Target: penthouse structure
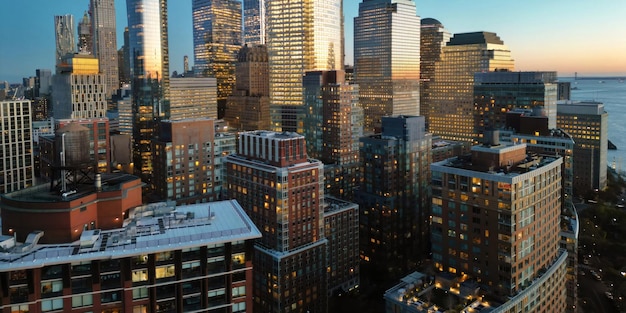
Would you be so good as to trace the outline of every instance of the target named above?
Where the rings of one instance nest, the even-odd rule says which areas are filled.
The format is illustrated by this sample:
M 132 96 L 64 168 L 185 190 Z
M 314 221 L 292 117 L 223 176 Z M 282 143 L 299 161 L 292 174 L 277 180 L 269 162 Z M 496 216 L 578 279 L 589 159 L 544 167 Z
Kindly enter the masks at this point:
M 563 157 L 553 155 L 545 156 L 528 153 L 526 144 L 502 145 L 494 138 L 483 145 L 473 147 L 471 156 L 448 159 L 431 165 L 433 193 L 432 202 L 431 237 L 434 264 L 437 270 L 451 276 L 445 280 L 453 287 L 467 281 L 474 281 L 485 287 L 485 291 L 503 304 L 495 311 L 508 312 L 523 310 L 529 312 L 563 312 L 566 306 L 567 251 L 559 248 L 560 238 L 562 173 L 561 168 Z
M 177 312 L 223 310 L 229 312 L 252 312 L 252 263 L 251 258 L 253 240 L 261 237 L 259 232 L 235 200 L 170 208 L 164 202 L 141 206 L 141 181 L 130 175 L 117 176 L 103 175 L 101 186 L 82 186 L 76 194 L 64 195 L 48 193 L 39 186 L 2 196 L 3 231 L 0 264 L 0 279 L 5 287 L 0 291 L 3 308 L 15 312 L 45 312 L 49 311 L 82 312 L 86 310 L 102 312 Z M 27 215 L 32 222 L 41 221 L 31 233 L 23 223 L 12 223 Z
M 324 235 L 324 210 L 323 165 L 320 161 L 308 158 L 304 137 L 295 133 L 262 131 L 240 133 L 238 153 L 226 157 L 228 192 L 230 197 L 238 201 L 252 220 L 261 230 L 263 237 L 255 244 L 254 297 L 254 312 L 276 312 L 293 311 L 326 312 L 328 287 L 326 271 L 327 267 L 327 241 Z

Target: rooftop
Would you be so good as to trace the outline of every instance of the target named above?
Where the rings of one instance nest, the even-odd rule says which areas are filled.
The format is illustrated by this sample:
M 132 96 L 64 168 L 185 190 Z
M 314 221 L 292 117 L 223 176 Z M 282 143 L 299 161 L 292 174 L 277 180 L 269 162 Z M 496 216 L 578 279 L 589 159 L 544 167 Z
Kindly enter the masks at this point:
M 484 32 L 476 32 L 455 34 L 451 39 L 447 45 L 448 46 L 468 45 L 477 44 L 498 44 L 503 45 L 504 43 L 496 33 L 482 31 Z
M 12 269 L 13 270 L 73 262 L 79 262 L 107 258 L 118 258 L 195 247 L 202 245 L 261 238 L 260 232 L 235 200 L 223 201 L 175 207 L 165 203 L 155 203 L 132 209 L 122 228 L 104 231 L 100 230 L 84 231 L 79 241 L 65 244 L 37 244 L 36 239 L 22 243 L 9 243 L 12 237 L 4 236 L 0 237 L 0 250 L 0 270 Z

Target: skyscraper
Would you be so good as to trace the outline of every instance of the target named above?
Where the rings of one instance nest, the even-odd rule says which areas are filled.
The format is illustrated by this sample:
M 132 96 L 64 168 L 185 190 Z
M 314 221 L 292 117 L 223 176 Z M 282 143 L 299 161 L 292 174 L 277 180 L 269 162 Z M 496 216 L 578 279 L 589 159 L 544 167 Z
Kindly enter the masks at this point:
M 255 224 L 261 230 L 263 237 L 255 245 L 254 312 L 284 312 L 289 311 L 314 313 L 327 311 L 327 241 L 324 237 L 324 210 L 323 165 L 320 161 L 308 158 L 306 151 L 304 137 L 294 133 L 280 133 L 264 131 L 244 132 L 240 136 L 238 153 L 226 158 L 228 192 L 230 197 L 238 201 Z
M 360 240 L 361 258 L 364 262 L 363 271 L 368 270 L 372 273 L 398 278 L 410 270 L 414 269 L 419 261 L 425 257 L 428 250 L 428 230 L 430 202 L 429 191 L 432 136 L 425 129 L 425 118 L 420 116 L 399 116 L 395 117 L 382 117 L 382 133 L 361 138 L 361 148 L 362 176 L 360 188 L 355 195 L 355 201 L 361 207 L 360 224 Z
M 74 53 L 75 49 L 75 43 L 74 22 L 73 15 L 68 14 L 54 17 L 55 28 L 56 50 L 56 64 L 58 65 L 62 62 L 62 58 L 68 54 Z
M 441 60 L 435 63 L 434 81 L 429 84 L 429 108 L 428 121 L 429 131 L 435 135 L 440 135 L 443 139 L 463 141 L 472 141 L 476 138 L 473 118 L 467 118 L 473 116 L 474 106 L 473 90 L 475 73 L 499 70 L 513 70 L 514 61 L 511 57 L 510 51 L 504 43 L 495 33 L 483 32 L 455 34 L 444 48 Z
M 242 44 L 241 0 L 192 0 L 194 59 L 194 72 L 198 75 L 217 78 L 218 116 L 221 119 L 224 115 L 227 97 L 231 95 L 235 84 L 235 63 L 237 59 L 237 54 Z
M 523 307 L 525 312 L 564 312 L 566 305 L 567 251 L 559 248 L 561 213 L 561 167 L 563 159 L 559 156 L 527 153 L 526 144 L 508 145 L 500 144 L 495 136 L 482 145 L 472 147 L 471 157 L 458 157 L 432 164 L 432 216 L 431 228 L 432 258 L 435 266 L 438 270 L 458 278 L 458 282 L 477 281 L 488 287 L 487 292 L 498 302 L 502 303 L 498 311 L 505 312 Z
M 134 123 L 133 132 L 133 160 L 135 173 L 145 182 L 149 185 L 152 168 L 151 159 L 151 144 L 157 120 L 169 117 L 169 68 L 167 18 L 167 0 L 126 0 L 128 18 L 130 63 L 132 84 L 133 116 Z
M 441 58 L 443 49 L 451 37 L 451 33 L 445 29 L 442 23 L 435 19 L 431 18 L 425 18 L 421 20 L 420 39 L 420 115 L 425 117 L 428 122 L 429 104 L 428 98 L 430 93 L 430 86 L 434 79 L 435 65 Z
M 93 54 L 99 59 L 100 69 L 105 78 L 105 83 L 107 87 L 108 99 L 119 89 L 119 71 L 117 59 L 117 44 L 115 7 L 114 0 L 91 0 L 92 27 L 93 43 Z M 134 1 L 130 0 L 126 3 Z
M 0 194 L 17 191 L 30 186 L 34 185 L 34 169 L 32 127 L 31 106 L 31 102 L 27 100 L 9 100 L 5 101 L 0 101 L 0 128 L 4 133 L 1 139 L 3 150 L 0 156 Z
M 244 20 L 244 43 L 251 47 L 258 45 L 265 44 L 266 36 L 265 13 L 266 3 L 265 5 L 266 0 L 243 0 Z
M 359 14 L 354 20 L 354 45 L 355 79 L 360 88 L 360 103 L 364 110 L 365 122 L 364 128 L 365 132 L 380 132 L 382 117 L 392 115 L 419 115 L 420 44 L 420 19 L 417 15 L 416 4 L 411 0 L 365 0 L 359 4 Z
M 303 104 L 303 89 L 302 78 L 305 72 L 319 70 L 337 70 L 343 68 L 343 49 L 342 0 L 321 1 L 309 0 L 273 0 L 266 3 L 267 42 L 269 58 L 269 71 L 270 105 L 272 124 L 272 130 L 283 131 L 302 132 Z
M 558 103 L 557 108 L 557 125 L 566 132 L 571 135 L 575 142 L 574 153 L 574 195 L 582 195 L 593 190 L 604 190 L 607 186 L 607 160 L 608 138 L 608 114 L 604 108 L 604 104 L 599 102 L 575 102 L 567 101 Z
M 91 21 L 86 11 L 82 18 L 78 24 L 78 37 L 77 50 L 79 53 L 92 54 L 93 48 L 92 28 Z
M 507 112 L 516 109 L 528 109 L 536 111 L 547 117 L 547 129 L 557 129 L 556 115 L 557 87 L 556 81 L 557 77 L 556 72 L 519 72 L 500 71 L 474 74 L 474 85 L 473 89 L 474 103 L 473 113 L 476 132 L 478 142 L 486 129 L 500 129 L 505 127 Z
M 51 92 L 52 80 L 52 71 L 48 69 L 37 69 L 36 72 L 38 92 L 38 96 L 49 96 Z
M 216 79 L 211 77 L 179 77 L 179 78 L 170 78 L 170 120 L 176 120 L 192 118 L 217 118 L 217 90 Z

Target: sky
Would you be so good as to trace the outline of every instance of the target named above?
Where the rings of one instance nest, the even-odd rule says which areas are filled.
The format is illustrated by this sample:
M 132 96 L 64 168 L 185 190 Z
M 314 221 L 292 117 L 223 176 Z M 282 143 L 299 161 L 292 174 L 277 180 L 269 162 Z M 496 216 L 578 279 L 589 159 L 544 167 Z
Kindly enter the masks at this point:
M 579 76 L 605 75 L 626 76 L 626 0 L 527 0 L 523 1 L 483 0 L 416 0 L 417 14 L 423 18 L 431 17 L 437 19 L 452 33 L 487 31 L 497 33 L 512 52 L 516 70 L 527 71 L 539 70 L 548 71 L 558 71 L 560 76 L 572 76 L 577 71 Z M 34 76 L 37 68 L 53 69 L 55 56 L 54 15 L 74 14 L 76 24 L 88 7 L 89 0 L 2 0 L 0 9 L 0 81 L 21 82 L 22 77 Z M 183 56 L 187 55 L 193 63 L 191 0 L 170 0 L 168 6 L 170 61 L 170 71 L 183 71 Z M 358 15 L 358 0 L 344 0 L 346 48 L 346 63 L 353 64 L 353 18 Z M 125 0 L 115 0 L 117 12 L 118 46 L 123 44 L 123 30 L 127 24 Z

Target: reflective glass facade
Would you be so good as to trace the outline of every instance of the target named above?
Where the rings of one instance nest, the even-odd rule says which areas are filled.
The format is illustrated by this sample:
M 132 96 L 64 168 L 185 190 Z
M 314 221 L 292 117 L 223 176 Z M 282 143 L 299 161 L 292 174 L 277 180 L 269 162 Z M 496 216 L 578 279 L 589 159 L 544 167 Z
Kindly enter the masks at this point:
M 237 59 L 237 54 L 242 44 L 241 1 L 231 0 L 193 0 L 192 5 L 194 53 L 194 70 L 198 75 L 217 78 L 218 118 L 224 117 L 224 110 L 227 97 L 231 95 L 235 84 L 235 63 Z
M 67 54 L 74 53 L 75 49 L 74 20 L 73 15 L 66 14 L 68 15 L 56 16 L 54 18 L 55 28 L 56 50 L 56 64 L 61 63 L 63 57 Z
M 475 137 L 474 130 L 474 123 L 472 118 L 474 107 L 473 95 L 474 73 L 498 70 L 513 70 L 514 62 L 509 49 L 495 33 L 481 32 L 470 33 L 456 34 L 444 48 L 441 60 L 435 63 L 434 81 L 430 83 L 429 110 L 428 119 L 429 131 L 447 140 L 468 141 L 473 141 Z
M 366 0 L 359 5 L 359 13 L 354 22 L 354 46 L 356 81 L 360 86 L 360 101 L 364 111 L 365 120 L 364 131 L 375 132 L 380 131 L 382 116 L 393 115 L 419 115 L 420 35 L 420 19 L 416 12 L 416 6 L 413 0 Z
M 244 8 L 244 43 L 250 46 L 265 44 L 265 35 L 266 31 L 265 22 L 265 0 L 243 0 Z
M 133 113 L 134 126 L 133 131 L 133 159 L 135 172 L 144 182 L 149 183 L 152 167 L 150 142 L 153 137 L 157 119 L 169 117 L 169 68 L 167 22 L 167 0 L 127 0 L 127 7 L 129 35 L 129 48 L 132 83 Z
M 342 38 L 343 34 L 342 15 L 342 0 L 317 1 L 313 0 L 274 0 L 267 3 L 267 42 L 269 57 L 270 100 L 271 106 L 272 129 L 278 131 L 302 131 L 302 120 L 303 92 L 302 77 L 306 71 L 319 70 L 334 70 L 343 68 L 343 53 Z
M 441 59 L 443 49 L 451 37 L 451 33 L 445 29 L 439 21 L 431 18 L 426 18 L 421 20 L 420 47 L 420 115 L 425 116 L 428 121 L 429 104 L 428 97 L 430 93 L 430 85 L 434 79 L 435 63 Z

